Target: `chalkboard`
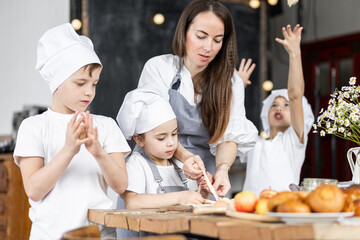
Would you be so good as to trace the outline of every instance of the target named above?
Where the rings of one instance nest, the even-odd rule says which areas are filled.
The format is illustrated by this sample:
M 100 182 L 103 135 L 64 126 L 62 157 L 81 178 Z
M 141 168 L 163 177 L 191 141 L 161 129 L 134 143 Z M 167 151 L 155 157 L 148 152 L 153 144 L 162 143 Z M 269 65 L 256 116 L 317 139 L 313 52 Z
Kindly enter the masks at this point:
M 172 53 L 172 42 L 177 22 L 183 10 L 190 0 L 92 0 L 89 3 L 89 36 L 93 40 L 95 49 L 103 64 L 104 68 L 97 89 L 96 97 L 91 105 L 91 112 L 115 118 L 126 93 L 136 88 L 144 64 L 151 57 L 162 54 Z M 233 16 L 237 34 L 238 49 L 240 58 L 252 58 L 258 66 L 251 78 L 253 84 L 246 88 L 246 110 L 248 118 L 257 126 L 259 126 L 260 105 L 258 80 L 259 76 L 259 12 L 243 5 L 230 3 L 224 3 L 229 9 Z M 155 25 L 151 19 L 157 13 L 161 13 L 166 17 L 163 25 Z

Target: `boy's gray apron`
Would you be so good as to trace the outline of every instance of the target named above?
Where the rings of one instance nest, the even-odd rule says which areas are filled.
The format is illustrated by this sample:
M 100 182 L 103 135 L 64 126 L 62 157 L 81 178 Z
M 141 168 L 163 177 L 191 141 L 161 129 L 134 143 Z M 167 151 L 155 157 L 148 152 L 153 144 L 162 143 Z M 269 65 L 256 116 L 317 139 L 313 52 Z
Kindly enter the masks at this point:
M 206 142 L 210 140 L 207 130 L 204 125 L 201 118 L 200 114 L 200 110 L 197 106 L 193 106 L 189 104 L 187 100 L 177 91 L 180 85 L 181 81 L 181 75 L 180 75 L 183 64 L 183 60 L 182 57 L 179 61 L 179 68 L 177 72 L 172 81 L 172 87 L 168 90 L 169 96 L 169 101 L 175 114 L 177 118 L 179 133 L 179 137 L 180 141 L 184 148 L 193 153 L 200 156 L 205 165 L 206 170 L 213 175 L 215 171 L 216 165 L 215 156 L 211 154 L 209 144 Z
M 155 180 L 159 186 L 157 189 L 157 194 L 164 193 L 175 192 L 189 190 L 188 185 L 188 180 L 185 176 L 182 169 L 171 159 L 169 159 L 170 163 L 173 165 L 175 170 L 184 186 L 164 186 L 161 184 L 163 180 L 154 161 L 149 157 L 142 147 L 136 145 L 133 151 L 139 152 L 146 160 L 151 170 Z M 118 228 L 116 230 L 117 238 L 128 238 L 144 236 L 155 235 L 154 234 L 143 232 L 139 232 Z M 126 209 L 125 204 L 123 199 L 119 195 L 117 203 L 117 209 Z

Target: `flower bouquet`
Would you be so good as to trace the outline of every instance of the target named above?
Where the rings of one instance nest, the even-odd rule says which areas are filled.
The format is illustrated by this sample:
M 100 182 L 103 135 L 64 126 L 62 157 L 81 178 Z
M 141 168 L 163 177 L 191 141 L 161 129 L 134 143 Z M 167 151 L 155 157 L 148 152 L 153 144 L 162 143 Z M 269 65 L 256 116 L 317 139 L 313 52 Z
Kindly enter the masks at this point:
M 336 89 L 330 96 L 331 96 L 327 110 L 321 109 L 319 117 L 317 119 L 317 124 L 313 124 L 315 134 L 321 128 L 320 136 L 324 136 L 327 134 L 331 134 L 346 140 L 350 140 L 360 146 L 360 106 L 359 102 L 360 92 L 360 86 L 356 86 L 356 77 L 351 77 L 349 81 L 349 86 L 343 86 L 340 90 Z M 353 181 L 358 183 L 360 180 L 360 147 L 355 151 L 354 149 L 350 149 L 347 156 L 353 175 Z M 355 164 L 352 158 L 352 153 L 355 153 L 356 157 Z

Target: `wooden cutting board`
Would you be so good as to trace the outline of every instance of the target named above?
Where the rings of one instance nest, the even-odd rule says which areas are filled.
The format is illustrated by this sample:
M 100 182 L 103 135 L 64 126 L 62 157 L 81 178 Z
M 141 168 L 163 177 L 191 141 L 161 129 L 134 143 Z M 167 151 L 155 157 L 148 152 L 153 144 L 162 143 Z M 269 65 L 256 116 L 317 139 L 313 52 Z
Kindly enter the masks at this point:
M 280 218 L 271 216 L 264 215 L 253 213 L 239 212 L 232 210 L 227 210 L 225 214 L 230 217 L 246 220 L 254 221 L 259 222 L 281 222 Z

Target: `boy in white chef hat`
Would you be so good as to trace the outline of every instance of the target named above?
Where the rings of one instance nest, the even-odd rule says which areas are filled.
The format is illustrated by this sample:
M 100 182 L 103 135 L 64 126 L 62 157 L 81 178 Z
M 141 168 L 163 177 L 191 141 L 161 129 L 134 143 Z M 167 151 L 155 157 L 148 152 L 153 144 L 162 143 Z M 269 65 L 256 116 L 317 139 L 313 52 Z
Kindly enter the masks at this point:
M 249 190 L 259 195 L 262 190 L 270 188 L 277 191 L 289 191 L 289 185 L 292 183 L 299 184 L 301 168 L 305 158 L 306 147 L 308 138 L 307 137 L 314 121 L 314 116 L 310 105 L 304 95 L 304 82 L 302 69 L 300 44 L 302 28 L 297 24 L 293 30 L 289 25 L 282 29 L 285 40 L 276 38 L 276 41 L 284 46 L 289 55 L 289 66 L 288 89 L 274 90 L 263 102 L 263 107 L 261 113 L 261 118 L 263 127 L 270 139 L 263 139 L 259 138 L 253 150 L 249 152 L 247 160 L 246 178 L 245 179 L 244 190 Z
M 178 145 L 178 129 L 176 117 L 168 101 L 154 92 L 151 85 L 146 85 L 141 88 L 133 90 L 126 95 L 117 117 L 118 123 L 127 140 L 134 139 L 137 144 L 126 162 L 129 184 L 127 190 L 122 194 L 118 201 L 118 208 L 136 209 L 143 208 L 157 208 L 176 205 L 195 204 L 200 204 L 204 202 L 204 198 L 201 194 L 195 191 L 198 187 L 195 181 L 187 179 L 184 175 L 181 162 L 173 158 L 174 153 Z M 135 237 L 136 233 L 130 233 L 119 228 L 117 232 L 117 237 Z M 202 191 L 204 197 L 208 197 L 208 191 Z M 211 179 L 211 174 L 207 174 Z
M 63 233 L 69 230 L 89 224 L 87 214 L 89 208 L 107 209 L 112 207 L 113 203 L 106 194 L 108 186 L 118 193 L 124 192 L 127 187 L 127 176 L 124 155 L 131 150 L 115 121 L 108 117 L 89 114 L 84 112 L 95 96 L 96 85 L 99 79 L 102 68 L 101 62 L 94 51 L 92 41 L 88 37 L 78 35 L 70 24 L 66 23 L 48 30 L 40 39 L 38 44 L 36 68 L 49 85 L 53 98 L 53 104 L 45 113 L 24 119 L 19 129 L 14 154 L 15 163 L 20 167 L 25 189 L 31 206 L 29 216 L 32 222 L 32 226 L 30 239 L 60 239 Z

